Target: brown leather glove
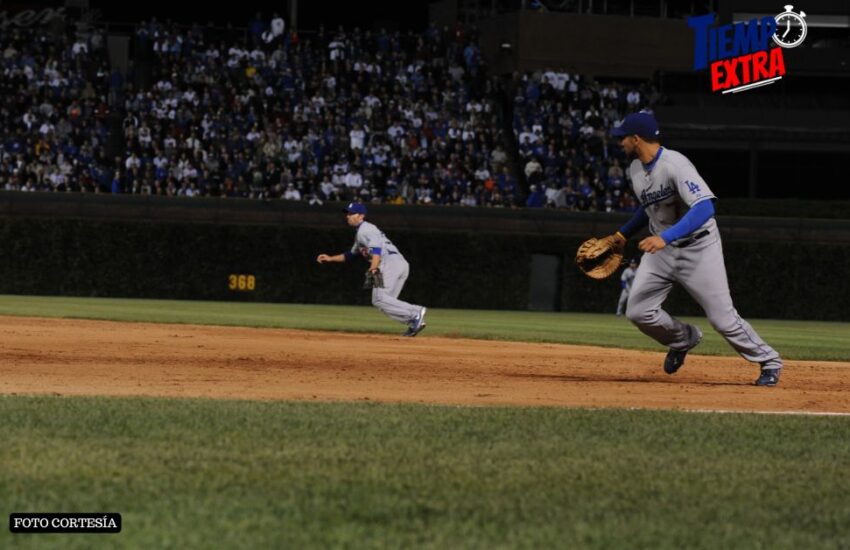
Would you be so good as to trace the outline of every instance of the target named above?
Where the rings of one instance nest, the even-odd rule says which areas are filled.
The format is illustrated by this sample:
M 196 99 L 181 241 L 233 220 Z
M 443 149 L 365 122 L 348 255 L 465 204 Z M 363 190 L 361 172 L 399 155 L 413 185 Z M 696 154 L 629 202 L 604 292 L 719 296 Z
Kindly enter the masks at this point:
M 618 232 L 600 239 L 592 238 L 582 243 L 577 252 L 575 261 L 578 266 L 588 277 L 599 280 L 607 278 L 616 272 L 622 264 L 626 238 Z

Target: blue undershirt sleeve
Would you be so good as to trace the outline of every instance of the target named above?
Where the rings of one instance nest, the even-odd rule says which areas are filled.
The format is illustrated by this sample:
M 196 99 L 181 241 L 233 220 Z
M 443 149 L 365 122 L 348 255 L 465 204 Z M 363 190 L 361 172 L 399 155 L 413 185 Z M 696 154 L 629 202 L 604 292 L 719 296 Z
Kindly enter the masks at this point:
M 623 226 L 619 230 L 627 240 L 628 239 L 648 224 L 649 220 L 644 207 L 640 207 L 635 213 L 633 217 Z
M 356 257 L 356 254 L 350 251 L 346 251 L 344 254 L 345 258 L 345 261 L 349 261 Z
M 675 224 L 660 234 L 661 238 L 668 244 L 689 235 L 700 227 L 714 215 L 715 211 L 712 200 L 702 200 L 695 205 Z

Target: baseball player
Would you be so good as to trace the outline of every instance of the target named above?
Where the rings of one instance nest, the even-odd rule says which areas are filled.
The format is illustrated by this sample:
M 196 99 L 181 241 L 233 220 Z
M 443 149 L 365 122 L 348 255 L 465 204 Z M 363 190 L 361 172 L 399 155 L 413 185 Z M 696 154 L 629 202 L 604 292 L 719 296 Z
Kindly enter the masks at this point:
M 687 353 L 701 341 L 702 333 L 697 327 L 680 322 L 661 308 L 675 281 L 681 284 L 704 310 L 711 324 L 743 358 L 760 365 L 761 371 L 755 386 L 777 386 L 783 364 L 778 353 L 760 338 L 751 326 L 735 310 L 729 291 L 720 236 L 714 216 L 715 196 L 689 160 L 680 153 L 660 146 L 660 131 L 653 115 L 645 111 L 628 115 L 611 133 L 619 139 L 626 155 L 632 160 L 629 171 L 633 188 L 641 206 L 633 218 L 612 236 L 621 245 L 648 223 L 651 235 L 640 242 L 639 247 L 645 254 L 636 274 L 627 303 L 627 317 L 643 332 L 669 348 L 664 364 L 665 373 L 674 374 L 684 363 Z
M 638 264 L 637 260 L 633 258 L 630 262 L 629 265 L 623 272 L 620 279 L 622 291 L 619 298 L 616 315 L 618 316 L 622 316 L 625 310 L 627 302 L 636 272 Z
M 367 210 L 365 205 L 360 203 L 350 203 L 344 210 L 349 225 L 357 228 L 355 241 L 350 251 L 332 256 L 321 254 L 317 257 L 317 263 L 336 262 L 345 262 L 362 254 L 370 260 L 369 271 L 382 273 L 384 288 L 372 288 L 372 304 L 392 319 L 407 324 L 408 328 L 404 336 L 414 337 L 426 327 L 425 316 L 427 309 L 422 306 L 409 304 L 397 298 L 400 293 L 409 274 L 409 265 L 396 246 L 373 224 L 365 221 Z

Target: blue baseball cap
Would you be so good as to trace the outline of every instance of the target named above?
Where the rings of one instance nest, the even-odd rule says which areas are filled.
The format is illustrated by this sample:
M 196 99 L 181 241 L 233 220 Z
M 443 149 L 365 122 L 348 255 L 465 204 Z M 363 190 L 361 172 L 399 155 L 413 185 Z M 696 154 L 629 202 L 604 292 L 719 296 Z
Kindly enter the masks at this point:
M 365 204 L 352 202 L 353 203 L 349 203 L 347 207 L 342 210 L 347 213 L 358 214 L 366 215 L 367 211 Z
M 657 138 L 661 135 L 657 122 L 652 114 L 647 112 L 638 112 L 627 115 L 620 124 L 614 127 L 611 132 L 611 136 L 622 137 L 632 135 L 637 135 L 642 137 Z

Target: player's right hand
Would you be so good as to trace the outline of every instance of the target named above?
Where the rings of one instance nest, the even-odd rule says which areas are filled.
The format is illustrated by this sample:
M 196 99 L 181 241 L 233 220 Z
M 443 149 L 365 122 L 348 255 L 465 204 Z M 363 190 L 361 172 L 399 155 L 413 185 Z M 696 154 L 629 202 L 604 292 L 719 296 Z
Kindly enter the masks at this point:
M 653 254 L 658 251 L 666 247 L 666 243 L 662 237 L 653 235 L 645 238 L 639 243 L 639 248 L 642 252 Z
M 317 262 L 321 264 L 326 262 L 330 260 L 330 256 L 326 254 L 320 254 L 317 258 Z

